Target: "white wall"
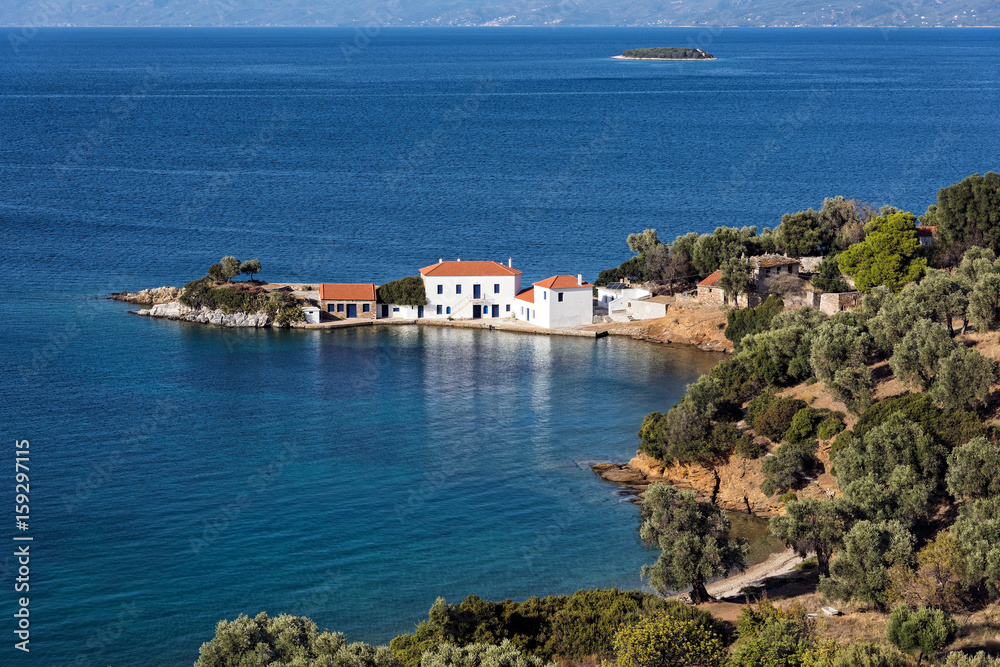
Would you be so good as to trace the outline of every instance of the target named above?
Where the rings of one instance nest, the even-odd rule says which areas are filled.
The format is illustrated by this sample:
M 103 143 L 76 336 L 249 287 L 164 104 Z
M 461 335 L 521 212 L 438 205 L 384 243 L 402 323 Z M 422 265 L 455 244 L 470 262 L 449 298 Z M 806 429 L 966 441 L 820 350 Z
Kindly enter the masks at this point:
M 423 276 L 427 303 L 424 313 L 425 318 L 446 319 L 450 316 L 456 319 L 472 319 L 474 286 L 478 283 L 481 287 L 481 299 L 475 303 L 490 307 L 489 313 L 484 313 L 483 319 L 492 319 L 492 305 L 499 305 L 499 318 L 509 317 L 514 309 L 514 297 L 520 289 L 520 274 L 497 276 Z M 500 285 L 500 293 L 494 293 L 495 285 Z M 441 315 L 437 314 L 437 305 L 441 306 Z M 460 284 L 462 294 L 457 294 L 457 288 Z M 442 287 L 442 294 L 438 294 L 438 285 Z M 512 310 L 507 310 L 508 304 Z
M 537 325 L 547 328 L 573 327 L 593 323 L 593 299 L 591 286 L 559 289 L 551 289 L 535 286 L 534 290 L 535 306 L 538 316 Z M 560 292 L 563 296 L 563 302 L 558 301 Z

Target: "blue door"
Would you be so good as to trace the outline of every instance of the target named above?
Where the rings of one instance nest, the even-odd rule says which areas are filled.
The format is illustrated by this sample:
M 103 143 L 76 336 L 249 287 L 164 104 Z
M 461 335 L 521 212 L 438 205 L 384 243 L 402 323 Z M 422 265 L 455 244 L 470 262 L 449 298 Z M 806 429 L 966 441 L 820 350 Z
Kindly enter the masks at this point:
M 481 297 L 481 285 L 477 284 L 473 286 L 473 298 L 476 299 L 480 299 Z
M 424 307 L 422 306 L 418 306 L 418 312 L 417 317 L 419 318 L 423 318 L 424 316 Z
M 500 317 L 500 310 L 499 305 L 493 305 L 492 308 L 492 315 L 495 319 L 496 318 Z
M 347 318 L 357 318 L 357 304 L 347 304 Z
M 478 305 L 473 305 L 473 319 L 480 319 L 482 315 L 482 306 Z

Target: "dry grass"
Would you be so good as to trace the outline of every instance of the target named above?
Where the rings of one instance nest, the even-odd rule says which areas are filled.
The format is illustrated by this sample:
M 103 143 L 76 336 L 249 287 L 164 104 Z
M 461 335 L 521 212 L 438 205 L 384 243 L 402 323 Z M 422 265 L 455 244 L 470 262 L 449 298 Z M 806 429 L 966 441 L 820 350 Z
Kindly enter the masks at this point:
M 1000 655 L 1000 604 L 992 604 L 980 611 L 967 615 L 959 615 L 955 618 L 959 625 L 958 637 L 949 649 L 972 653 L 983 650 L 993 655 Z

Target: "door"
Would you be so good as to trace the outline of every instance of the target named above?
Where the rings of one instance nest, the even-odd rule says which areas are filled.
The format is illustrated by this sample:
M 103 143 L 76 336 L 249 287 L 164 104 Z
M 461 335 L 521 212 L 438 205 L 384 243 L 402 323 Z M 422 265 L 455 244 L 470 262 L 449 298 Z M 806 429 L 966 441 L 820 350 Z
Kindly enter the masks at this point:
M 424 307 L 422 306 L 418 306 L 418 310 L 417 317 L 419 318 L 423 318 L 424 316 Z
M 347 304 L 347 318 L 357 318 L 357 304 Z
M 482 311 L 482 306 L 478 305 L 473 305 L 473 319 L 481 319 Z
M 380 306 L 381 310 L 381 317 L 384 318 L 388 318 L 389 314 L 388 305 L 384 304 Z
M 492 315 L 495 319 L 496 318 L 500 317 L 500 310 L 499 305 L 493 305 L 492 308 Z
M 480 299 L 481 297 L 481 285 L 477 284 L 476 283 L 473 287 L 473 298 L 476 299 Z

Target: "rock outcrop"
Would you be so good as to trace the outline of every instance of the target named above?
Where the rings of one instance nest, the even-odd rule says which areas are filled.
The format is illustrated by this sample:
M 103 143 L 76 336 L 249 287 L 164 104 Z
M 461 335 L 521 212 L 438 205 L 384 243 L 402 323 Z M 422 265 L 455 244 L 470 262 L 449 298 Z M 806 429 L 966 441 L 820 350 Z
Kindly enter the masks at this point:
M 781 513 L 782 505 L 776 496 L 767 496 L 760 491 L 760 484 L 765 480 L 761 471 L 762 459 L 745 459 L 735 454 L 723 463 L 711 467 L 693 463 L 672 463 L 667 465 L 640 452 L 627 464 L 599 463 L 592 466 L 592 470 L 605 480 L 633 490 L 639 496 L 653 483 L 662 483 L 695 492 L 700 500 L 711 502 L 724 509 L 745 512 L 765 519 Z M 825 499 L 837 493 L 835 478 L 826 472 L 795 491 L 800 498 L 809 497 Z M 827 452 L 820 450 L 819 455 L 821 463 L 828 468 Z
M 655 319 L 616 323 L 607 329 L 610 335 L 623 335 L 650 342 L 692 345 L 704 350 L 724 352 L 733 352 L 733 343 L 726 338 L 724 333 L 727 323 L 726 311 L 714 306 L 703 306 L 698 304 L 676 303 L 669 306 L 666 317 Z
M 206 308 L 193 309 L 178 302 L 173 302 L 155 305 L 150 309 L 134 311 L 138 315 L 210 324 L 218 326 L 240 328 L 256 328 L 273 326 L 273 319 L 264 312 L 248 313 L 225 313 L 220 310 L 213 310 Z
M 163 304 L 176 301 L 180 296 L 182 291 L 180 288 L 169 286 L 165 286 L 157 288 L 150 288 L 135 292 L 129 292 L 113 293 L 110 299 L 143 305 L 150 305 Z

